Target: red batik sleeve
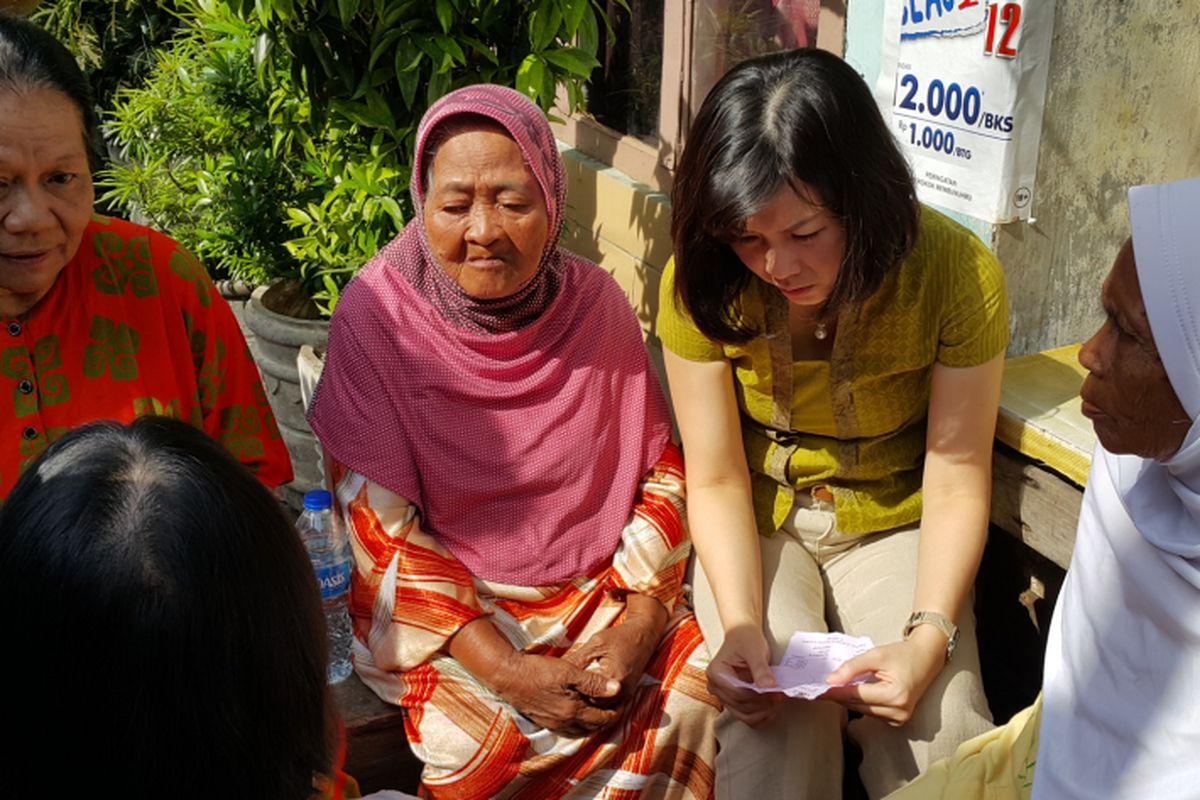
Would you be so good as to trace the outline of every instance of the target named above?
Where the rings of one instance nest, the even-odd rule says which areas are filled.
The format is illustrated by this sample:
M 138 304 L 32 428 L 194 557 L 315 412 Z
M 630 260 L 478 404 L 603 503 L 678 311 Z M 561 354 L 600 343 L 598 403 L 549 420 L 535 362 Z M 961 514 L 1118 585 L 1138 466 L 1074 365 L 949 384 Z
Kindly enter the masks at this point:
M 176 245 L 168 258 L 168 269 L 159 271 L 179 306 L 190 343 L 192 360 L 196 375 L 201 427 L 257 475 L 266 486 L 274 488 L 293 479 L 289 456 L 265 393 L 259 372 L 233 313 L 198 260 L 182 247 Z

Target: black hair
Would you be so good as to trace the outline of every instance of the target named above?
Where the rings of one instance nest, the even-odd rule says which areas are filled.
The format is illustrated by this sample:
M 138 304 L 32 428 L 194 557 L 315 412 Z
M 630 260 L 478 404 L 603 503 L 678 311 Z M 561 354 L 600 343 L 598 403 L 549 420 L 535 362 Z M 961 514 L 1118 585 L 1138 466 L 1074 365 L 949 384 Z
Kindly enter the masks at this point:
M 17 734 L 4 749 L 11 762 L 4 782 L 14 796 L 89 794 L 105 784 L 123 797 L 234 797 L 297 800 L 313 797 L 313 774 L 329 772 L 335 730 L 327 686 L 325 629 L 318 591 L 304 547 L 276 499 L 217 442 L 180 421 L 145 416 L 128 426 L 97 422 L 67 433 L 26 469 L 0 512 L 0 578 L 10 610 L 0 685 L 6 686 L 5 719 Z M 65 767 L 51 772 L 34 766 L 48 763 Z
M 68 49 L 42 28 L 29 21 L 0 13 L 0 91 L 23 93 L 38 89 L 54 89 L 66 95 L 79 112 L 86 151 L 93 170 L 99 163 L 100 145 L 99 122 L 91 88 L 87 78 Z
M 672 237 L 676 262 L 675 297 L 705 336 L 726 343 L 741 343 L 759 334 L 740 319 L 736 300 L 755 279 L 727 243 L 742 230 L 747 219 L 761 210 L 787 184 L 808 202 L 819 203 L 844 226 L 847 248 L 827 305 L 831 309 L 865 300 L 878 289 L 888 271 L 898 266 L 916 242 L 920 210 L 911 173 L 863 79 L 839 57 L 817 49 L 800 49 L 753 58 L 737 65 L 716 84 L 701 106 L 679 161 L 672 194 Z

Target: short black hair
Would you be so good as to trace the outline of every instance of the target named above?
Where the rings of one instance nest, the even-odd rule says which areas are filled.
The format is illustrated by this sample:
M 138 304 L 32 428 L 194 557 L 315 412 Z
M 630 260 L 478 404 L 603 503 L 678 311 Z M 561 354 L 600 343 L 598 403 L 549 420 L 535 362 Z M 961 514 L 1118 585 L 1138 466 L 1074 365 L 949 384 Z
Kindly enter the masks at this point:
M 736 66 L 714 86 L 699 111 L 679 160 L 672 195 L 672 236 L 676 266 L 675 297 L 705 336 L 726 343 L 742 343 L 762 332 L 749 329 L 739 317 L 736 300 L 755 278 L 726 243 L 785 186 L 790 185 L 807 201 L 818 201 L 844 226 L 847 249 L 828 303 L 830 308 L 863 301 L 877 290 L 888 272 L 898 266 L 916 243 L 920 211 L 911 172 L 863 79 L 839 57 L 817 49 L 800 49 L 752 58 Z M 804 186 L 818 197 L 804 197 Z
M 216 442 L 180 421 L 145 416 L 128 426 L 100 421 L 69 432 L 28 467 L 0 511 L 0 584 L 8 595 L 7 654 L 0 669 L 0 683 L 6 687 L 5 718 L 18 735 L 4 748 L 13 768 L 4 779 L 13 796 L 36 796 L 51 785 L 53 794 L 87 793 L 108 782 L 124 797 L 181 796 L 310 799 L 314 774 L 329 772 L 335 730 L 327 686 L 324 619 L 317 588 L 303 544 L 272 494 Z M 44 772 L 32 764 L 66 764 L 65 771 Z
M 44 29 L 29 21 L 0 13 L 0 90 L 21 93 L 37 89 L 53 89 L 61 92 L 69 98 L 80 114 L 85 146 L 93 170 L 99 164 L 100 146 L 99 121 L 89 81 L 68 49 Z

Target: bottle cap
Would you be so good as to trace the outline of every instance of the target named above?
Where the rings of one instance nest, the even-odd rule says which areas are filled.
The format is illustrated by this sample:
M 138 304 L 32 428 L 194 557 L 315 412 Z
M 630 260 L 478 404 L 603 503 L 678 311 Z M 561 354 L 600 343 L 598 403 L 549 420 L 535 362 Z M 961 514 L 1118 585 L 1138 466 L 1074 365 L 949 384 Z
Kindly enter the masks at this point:
M 305 510 L 316 511 L 321 511 L 330 509 L 332 500 L 331 495 L 327 490 L 312 490 L 304 494 L 304 506 Z

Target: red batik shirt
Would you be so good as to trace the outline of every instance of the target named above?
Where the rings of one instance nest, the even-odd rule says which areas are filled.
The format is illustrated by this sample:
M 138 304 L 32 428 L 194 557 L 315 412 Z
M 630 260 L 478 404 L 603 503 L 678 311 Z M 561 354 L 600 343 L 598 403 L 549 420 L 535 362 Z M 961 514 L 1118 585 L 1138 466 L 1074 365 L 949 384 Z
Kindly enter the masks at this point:
M 72 428 L 100 418 L 128 422 L 141 415 L 157 414 L 189 421 L 220 442 L 270 488 L 293 479 L 291 465 L 255 366 L 234 316 L 197 259 L 170 238 L 129 222 L 97 216 L 89 223 L 78 252 L 59 275 L 52 289 L 32 310 L 17 318 L 0 316 L 0 501 L 7 497 L 20 473 L 50 444 Z

